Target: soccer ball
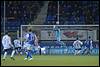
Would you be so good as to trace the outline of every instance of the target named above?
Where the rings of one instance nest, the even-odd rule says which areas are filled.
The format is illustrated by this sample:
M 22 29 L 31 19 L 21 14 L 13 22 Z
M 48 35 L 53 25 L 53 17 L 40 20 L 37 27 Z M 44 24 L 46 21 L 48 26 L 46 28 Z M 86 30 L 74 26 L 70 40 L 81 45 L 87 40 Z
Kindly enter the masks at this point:
M 58 21 L 55 23 L 59 25 L 59 21 Z

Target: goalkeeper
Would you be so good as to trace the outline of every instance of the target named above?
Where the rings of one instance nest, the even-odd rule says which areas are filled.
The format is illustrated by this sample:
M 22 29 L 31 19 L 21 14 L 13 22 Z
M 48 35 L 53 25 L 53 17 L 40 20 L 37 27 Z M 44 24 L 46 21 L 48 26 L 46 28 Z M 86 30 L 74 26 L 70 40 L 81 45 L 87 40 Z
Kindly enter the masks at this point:
M 64 42 L 61 41 L 61 31 L 57 26 L 53 26 L 53 29 L 55 37 L 57 41 L 56 40 L 57 45 L 62 46 L 63 45 L 64 46 L 65 45 Z

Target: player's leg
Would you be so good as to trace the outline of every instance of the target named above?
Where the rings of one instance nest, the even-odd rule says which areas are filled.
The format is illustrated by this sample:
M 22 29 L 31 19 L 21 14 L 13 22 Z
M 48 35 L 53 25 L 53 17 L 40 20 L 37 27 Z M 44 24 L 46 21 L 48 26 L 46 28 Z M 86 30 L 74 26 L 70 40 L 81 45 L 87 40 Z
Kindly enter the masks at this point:
M 83 52 L 83 54 L 87 55 L 89 51 L 87 47 Z
M 18 48 L 16 46 L 15 51 L 18 56 Z
M 21 47 L 18 47 L 17 50 L 18 54 L 17 52 L 18 55 L 22 55 Z
M 30 46 L 30 48 L 28 52 L 29 57 L 30 57 L 29 61 L 33 59 L 32 56 L 32 49 L 33 51 L 32 47 L 34 46 Z
M 74 55 L 77 55 L 77 49 L 75 49 L 75 51 Z
M 56 44 L 60 46 L 65 46 L 65 43 L 63 41 L 62 42 L 60 37 L 57 37 L 57 41 Z
M 25 56 L 24 60 L 27 60 L 28 58 L 28 56 L 29 44 L 26 44 L 22 47 L 24 47 Z
M 91 56 L 92 54 L 92 49 L 89 49 L 89 52 Z
M 81 51 L 82 50 L 78 50 L 77 53 L 79 55 Z
M 75 54 L 73 55 L 79 55 L 81 51 L 81 49 L 75 49 Z
M 91 53 L 90 47 L 89 49 L 88 47 L 87 54 L 88 55 L 92 54 Z
M 57 45 L 61 46 L 60 39 L 56 34 L 56 40 L 58 40 L 54 43 Z
M 7 55 L 7 50 L 9 49 L 4 49 L 3 61 L 4 59 L 5 61 L 5 59 Z
M 24 55 L 27 55 L 27 47 L 28 46 L 24 45 L 22 50 L 24 50 L 22 51 L 26 54 Z
M 28 58 L 28 52 L 27 51 L 25 52 L 26 56 L 24 59 L 25 60 L 29 59 Z
M 22 55 L 22 48 L 20 46 L 18 50 L 20 55 Z
M 25 50 L 25 53 L 26 55 L 24 59 L 25 60 L 29 59 L 28 58 L 28 48 L 27 50 L 28 46 Z
M 25 60 L 29 59 L 27 58 L 30 57 L 29 61 L 30 60 L 34 59 L 32 57 L 31 50 L 28 50 L 26 54 L 26 56 L 24 60 Z
M 29 61 L 30 60 L 34 59 L 32 57 L 32 53 L 30 49 L 28 52 L 28 56 L 30 57 Z
M 60 46 L 61 46 L 61 45 L 60 41 L 56 41 L 55 43 L 54 41 L 55 45 Z
M 87 51 L 87 47 L 85 47 L 82 53 L 82 55 L 86 55 L 88 50 Z
M 16 50 L 11 48 L 12 52 L 10 58 L 11 56 L 11 59 L 15 60 L 13 56 L 14 56 L 15 52 L 15 51 Z
M 29 46 L 31 45 L 27 46 L 27 51 L 26 56 L 24 60 L 28 59 L 29 56 L 31 58 L 28 60 L 32 60 L 32 55 L 31 50 L 31 46 Z

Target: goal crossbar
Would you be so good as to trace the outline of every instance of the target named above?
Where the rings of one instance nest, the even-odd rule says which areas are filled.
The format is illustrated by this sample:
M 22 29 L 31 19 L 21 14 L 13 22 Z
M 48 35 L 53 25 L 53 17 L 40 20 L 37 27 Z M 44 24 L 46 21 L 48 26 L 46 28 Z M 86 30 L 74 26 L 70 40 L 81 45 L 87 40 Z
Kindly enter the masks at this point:
M 56 26 L 61 27 L 59 26 L 64 27 L 97 27 L 98 29 L 99 25 L 21 25 L 20 29 L 21 27 L 21 45 L 22 43 L 22 29 L 23 31 L 22 27 L 33 27 L 31 26 L 36 27 L 40 27 L 38 26 L 44 27 L 48 27 L 52 26 L 50 27 Z
M 89 26 L 100 26 L 98 25 L 21 25 L 21 27 L 24 26 L 84 26 L 82 27 L 86 26 L 84 27 Z

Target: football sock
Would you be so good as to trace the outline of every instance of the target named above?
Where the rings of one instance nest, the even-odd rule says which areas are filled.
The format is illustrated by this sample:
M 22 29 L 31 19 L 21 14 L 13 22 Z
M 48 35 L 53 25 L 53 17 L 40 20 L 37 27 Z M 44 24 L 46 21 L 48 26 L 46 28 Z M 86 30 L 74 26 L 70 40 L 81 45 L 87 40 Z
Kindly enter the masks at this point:
M 13 50 L 11 56 L 12 58 L 14 56 L 15 50 Z
M 7 54 L 7 52 L 5 52 L 4 55 L 3 59 L 5 59 Z

